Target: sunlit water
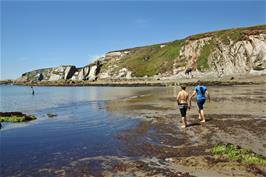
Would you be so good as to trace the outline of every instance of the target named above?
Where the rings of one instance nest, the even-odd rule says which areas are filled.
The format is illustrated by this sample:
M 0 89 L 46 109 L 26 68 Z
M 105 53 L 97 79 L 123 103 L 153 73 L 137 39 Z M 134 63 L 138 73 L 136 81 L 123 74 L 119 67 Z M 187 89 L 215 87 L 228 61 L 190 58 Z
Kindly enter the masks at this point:
M 26 123 L 2 123 L 3 127 L 0 131 L 1 162 L 1 176 L 23 175 L 30 174 L 41 168 L 49 168 L 63 165 L 70 161 L 84 157 L 107 155 L 125 155 L 119 149 L 119 142 L 116 137 L 118 132 L 129 127 L 133 127 L 137 124 L 138 120 L 124 115 L 114 114 L 105 110 L 105 103 L 112 100 L 132 96 L 140 90 L 144 90 L 149 88 L 123 88 L 101 87 L 35 87 L 35 95 L 32 95 L 30 87 L 18 86 L 0 86 L 1 92 L 1 112 L 10 111 L 18 111 L 37 116 L 37 120 Z M 57 117 L 49 118 L 47 113 L 57 114 Z
M 3 127 L 0 131 L 0 176 L 32 176 L 32 174 L 40 174 L 39 169 L 48 169 L 62 167 L 78 159 L 87 157 L 106 156 L 110 155 L 115 156 L 127 156 L 118 138 L 120 132 L 138 126 L 140 120 L 123 114 L 119 114 L 120 108 L 110 101 L 125 98 L 135 98 L 141 95 L 152 95 L 151 100 L 146 100 L 141 105 L 145 111 L 145 105 L 150 104 L 160 107 L 166 107 L 165 114 L 176 114 L 179 118 L 179 110 L 176 109 L 176 102 L 174 98 L 180 88 L 168 87 L 170 88 L 123 87 L 35 87 L 35 95 L 32 95 L 30 87 L 18 86 L 0 86 L 1 96 L 1 112 L 8 111 L 19 111 L 28 114 L 32 114 L 36 116 L 37 120 L 25 123 L 2 123 Z M 209 86 L 208 89 L 211 95 L 211 103 L 206 102 L 206 110 L 207 116 L 217 119 L 221 117 L 233 115 L 246 115 L 253 118 L 265 118 L 265 108 L 266 104 L 265 99 L 266 92 L 265 85 L 247 85 L 245 86 Z M 188 113 L 188 116 L 197 114 L 196 104 L 193 101 L 192 108 Z M 124 105 L 122 109 L 130 112 L 135 107 Z M 49 118 L 47 113 L 57 114 L 57 117 Z M 188 87 L 187 89 L 191 94 L 194 87 Z M 114 105 L 115 110 L 110 109 L 110 104 Z M 105 106 L 109 105 L 109 109 Z

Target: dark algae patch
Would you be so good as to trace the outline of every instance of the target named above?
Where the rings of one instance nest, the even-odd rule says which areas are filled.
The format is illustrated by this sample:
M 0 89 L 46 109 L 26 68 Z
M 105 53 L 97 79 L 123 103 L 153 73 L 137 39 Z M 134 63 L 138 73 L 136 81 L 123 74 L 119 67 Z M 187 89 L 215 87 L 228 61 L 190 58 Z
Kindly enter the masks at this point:
M 0 122 L 25 122 L 33 120 L 37 119 L 36 118 L 36 117 L 32 115 L 27 115 L 20 112 L 0 112 Z
M 242 163 L 258 165 L 266 165 L 266 157 L 264 157 L 255 153 L 248 149 L 241 148 L 240 146 L 232 144 L 217 144 L 219 145 L 215 145 L 212 149 L 212 153 L 220 158 L 225 158 L 232 161 L 237 161 Z

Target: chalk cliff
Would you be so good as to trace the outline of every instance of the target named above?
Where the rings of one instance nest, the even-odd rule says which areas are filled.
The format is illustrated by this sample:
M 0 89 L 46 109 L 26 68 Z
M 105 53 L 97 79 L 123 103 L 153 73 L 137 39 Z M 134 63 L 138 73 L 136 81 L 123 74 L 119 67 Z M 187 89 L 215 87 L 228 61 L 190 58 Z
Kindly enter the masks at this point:
M 138 78 L 167 79 L 168 78 L 182 78 L 186 77 L 185 73 L 191 74 L 198 77 L 204 77 L 208 76 L 215 77 L 222 77 L 227 75 L 242 74 L 266 74 L 266 25 L 255 26 L 243 28 L 229 29 L 190 36 L 184 39 L 155 45 L 133 48 L 110 52 L 106 53 L 105 56 L 92 63 L 80 68 L 70 65 L 63 65 L 58 67 L 35 70 L 30 72 L 25 73 L 16 81 L 32 81 L 79 80 L 87 80 L 92 81 L 110 79 L 119 79 L 128 80 Z

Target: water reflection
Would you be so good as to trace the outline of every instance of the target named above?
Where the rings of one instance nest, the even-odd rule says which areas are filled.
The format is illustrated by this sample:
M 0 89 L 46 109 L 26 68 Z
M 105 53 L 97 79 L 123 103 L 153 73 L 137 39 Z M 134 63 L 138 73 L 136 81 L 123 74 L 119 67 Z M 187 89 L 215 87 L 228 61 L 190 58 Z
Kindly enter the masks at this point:
M 118 144 L 116 137 L 117 132 L 129 127 L 133 127 L 137 124 L 138 120 L 133 119 L 128 116 L 116 115 L 105 110 L 105 103 L 111 100 L 128 97 L 138 93 L 150 89 L 148 88 L 126 88 L 96 87 L 35 87 L 35 96 L 32 96 L 29 87 L 19 86 L 1 86 L 1 111 L 18 111 L 36 115 L 38 119 L 29 123 L 13 124 L 4 124 L 3 128 L 0 132 L 1 158 L 1 175 L 5 176 L 20 175 L 25 176 L 37 173 L 38 169 L 43 168 L 60 166 L 74 159 L 91 156 L 106 155 L 123 155 L 123 152 L 117 150 Z M 50 119 L 46 114 L 51 113 L 58 115 Z

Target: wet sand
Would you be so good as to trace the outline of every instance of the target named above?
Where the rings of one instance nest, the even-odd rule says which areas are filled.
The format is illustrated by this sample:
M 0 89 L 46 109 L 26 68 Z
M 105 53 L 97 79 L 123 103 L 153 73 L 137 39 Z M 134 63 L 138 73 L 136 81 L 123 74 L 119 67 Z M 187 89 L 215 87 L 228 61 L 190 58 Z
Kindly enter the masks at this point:
M 196 104 L 194 100 L 191 109 L 188 113 L 188 118 L 189 126 L 185 129 L 181 129 L 181 117 L 175 101 L 175 96 L 179 89 L 174 87 L 160 88 L 152 88 L 149 90 L 140 91 L 133 96 L 112 101 L 107 103 L 105 107 L 108 111 L 125 116 L 136 117 L 141 121 L 136 127 L 124 130 L 117 134 L 117 139 L 121 142 L 121 146 L 117 147 L 119 151 L 126 152 L 127 156 L 106 156 L 86 157 L 77 159 L 62 167 L 53 169 L 49 168 L 39 169 L 38 175 L 48 176 L 51 174 L 58 176 L 153 176 L 180 176 L 184 177 L 199 176 L 221 177 L 226 176 L 239 176 L 243 177 L 266 176 L 266 166 L 260 165 L 251 165 L 215 158 L 209 150 L 217 143 L 232 143 L 251 150 L 261 155 L 266 156 L 266 96 L 266 89 L 265 85 L 243 85 L 239 86 L 209 86 L 208 89 L 211 95 L 211 103 L 205 103 L 206 123 L 199 123 Z M 190 87 L 186 89 L 191 93 L 193 88 Z
M 174 96 L 178 93 L 178 88 L 173 87 L 167 88 L 158 88 L 148 92 L 139 93 L 139 96 L 113 102 L 106 106 L 108 110 L 125 114 L 132 114 L 139 117 L 143 120 L 137 128 L 125 131 L 120 134 L 119 138 L 124 144 L 124 149 L 132 156 L 143 157 L 140 161 L 148 167 L 144 170 L 136 165 L 130 170 L 124 170 L 125 175 L 129 171 L 131 173 L 142 171 L 146 176 L 155 171 L 151 175 L 176 176 L 173 173 L 183 172 L 179 176 L 186 176 L 185 172 L 189 172 L 189 175 L 202 176 L 245 176 L 266 175 L 266 166 L 252 166 L 235 162 L 214 159 L 210 151 L 213 146 L 218 143 L 232 143 L 251 150 L 261 155 L 266 156 L 266 136 L 265 132 L 266 128 L 266 96 L 266 89 L 265 85 L 243 85 L 241 86 L 210 86 L 208 89 L 211 95 L 211 102 L 205 104 L 205 110 L 207 121 L 206 123 L 200 123 L 198 119 L 196 103 L 192 102 L 192 108 L 188 113 L 188 118 L 189 126 L 185 129 L 181 129 L 181 120 L 179 111 Z M 192 87 L 186 89 L 191 93 Z M 156 169 L 150 169 L 152 165 Z M 161 171 L 156 168 L 163 169 Z

